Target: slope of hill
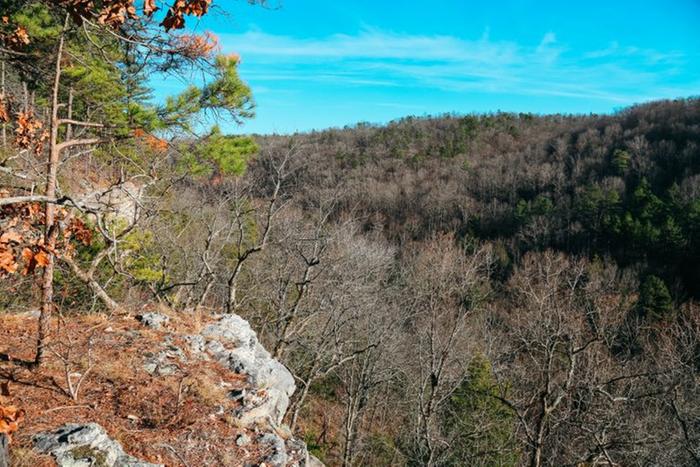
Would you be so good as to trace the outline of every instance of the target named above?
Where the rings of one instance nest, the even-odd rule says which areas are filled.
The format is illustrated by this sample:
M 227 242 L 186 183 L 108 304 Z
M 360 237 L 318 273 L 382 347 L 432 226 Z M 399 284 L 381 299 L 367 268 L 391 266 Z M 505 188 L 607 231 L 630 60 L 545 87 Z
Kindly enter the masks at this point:
M 380 228 L 389 239 L 397 242 L 424 239 L 441 232 L 454 232 L 464 239 L 496 240 L 514 260 L 527 251 L 551 248 L 592 257 L 610 255 L 622 266 L 662 277 L 680 298 L 700 295 L 700 136 L 700 98 L 680 100 L 655 102 L 624 109 L 613 115 L 590 116 L 513 114 L 455 115 L 420 118 L 410 117 L 382 126 L 364 125 L 289 136 L 259 137 L 260 145 L 285 143 L 303 148 L 304 167 L 299 170 L 293 189 L 303 197 L 321 190 L 337 189 L 340 202 L 337 212 L 347 211 L 364 219 L 366 229 Z

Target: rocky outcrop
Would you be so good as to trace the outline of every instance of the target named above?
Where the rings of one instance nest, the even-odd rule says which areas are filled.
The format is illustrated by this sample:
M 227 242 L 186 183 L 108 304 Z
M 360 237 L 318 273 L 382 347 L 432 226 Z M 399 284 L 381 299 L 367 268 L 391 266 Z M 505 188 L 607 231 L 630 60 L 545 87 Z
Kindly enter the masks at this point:
M 284 365 L 272 358 L 269 352 L 259 342 L 256 334 L 247 321 L 235 314 L 221 316 L 204 327 L 199 334 L 183 336 L 188 345 L 190 355 L 197 359 L 214 360 L 234 373 L 246 376 L 249 384 L 248 388 L 231 392 L 228 398 L 242 402 L 235 415 L 241 427 L 261 422 L 271 422 L 275 427 L 281 424 L 291 396 L 295 390 L 294 378 Z M 156 353 L 151 352 L 145 355 L 144 368 L 149 374 L 163 376 L 172 375 L 178 371 L 178 362 L 184 362 L 186 358 L 184 350 L 173 343 L 175 336 L 166 336 L 163 347 Z M 168 321 L 153 317 L 151 312 L 148 317 L 142 314 L 141 321 L 145 326 L 158 328 Z
M 60 467 L 164 467 L 160 464 L 154 464 L 142 461 L 127 454 L 119 443 L 108 436 L 102 427 L 94 423 L 82 425 L 78 424 L 67 424 L 55 431 L 37 434 L 34 438 L 35 449 L 44 454 L 51 454 Z
M 239 433 L 232 443 L 245 454 L 256 453 L 258 461 L 250 465 L 264 465 L 273 467 L 322 465 L 308 453 L 305 443 L 293 437 L 289 429 L 283 425 L 283 419 L 295 389 L 294 378 L 287 368 L 271 356 L 259 341 L 256 334 L 247 321 L 235 314 L 219 316 L 201 328 L 200 333 L 183 335 L 173 331 L 178 328 L 175 317 L 172 324 L 166 316 L 155 313 L 146 313 L 138 317 L 143 326 L 162 333 L 158 336 L 158 345 L 141 354 L 141 369 L 154 377 L 169 377 L 179 374 L 185 366 L 189 375 L 203 360 L 208 365 L 220 366 L 242 377 L 240 385 L 230 386 L 221 383 L 223 398 L 217 415 L 230 417 Z M 52 455 L 60 467 L 105 466 L 147 467 L 152 465 L 129 456 L 117 441 L 110 439 L 102 427 L 93 423 L 85 425 L 69 424 L 56 431 L 37 434 L 33 440 L 38 451 Z
M 9 456 L 9 451 L 8 446 L 9 442 L 8 438 L 4 433 L 0 433 L 0 467 L 9 467 L 10 463 Z
M 295 390 L 294 378 L 284 365 L 272 358 L 268 351 L 259 343 L 257 336 L 247 321 L 235 314 L 222 316 L 217 321 L 206 326 L 198 336 L 190 336 L 191 350 L 201 356 L 212 357 L 235 373 L 246 374 L 252 389 L 241 394 L 242 407 L 237 415 L 242 425 L 249 425 L 261 420 L 270 420 L 276 425 L 280 425 L 289 404 L 289 399 Z

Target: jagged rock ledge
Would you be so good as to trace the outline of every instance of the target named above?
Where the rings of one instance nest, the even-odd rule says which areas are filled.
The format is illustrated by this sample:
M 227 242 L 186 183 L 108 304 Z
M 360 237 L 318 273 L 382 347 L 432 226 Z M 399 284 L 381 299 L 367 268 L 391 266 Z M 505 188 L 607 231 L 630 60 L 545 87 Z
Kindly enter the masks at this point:
M 257 447 L 266 454 L 257 465 L 280 467 L 291 466 L 323 466 L 321 462 L 309 454 L 303 441 L 294 438 L 289 430 L 282 422 L 295 386 L 293 375 L 263 347 L 247 321 L 235 314 L 217 316 L 197 334 L 184 335 L 175 333 L 166 334 L 159 351 L 144 356 L 143 369 L 154 376 L 167 376 L 178 372 L 178 364 L 199 360 L 213 361 L 234 373 L 245 376 L 247 387 L 230 391 L 227 399 L 239 402 L 229 413 L 239 427 L 250 428 L 251 436 L 243 435 L 236 439 L 236 444 L 243 449 Z M 52 455 L 60 467 L 98 466 L 113 467 L 154 467 L 160 465 L 145 462 L 128 455 L 118 442 L 110 438 L 103 428 L 95 423 L 83 424 L 67 424 L 54 431 L 40 433 L 34 436 L 34 445 L 38 452 Z M 170 321 L 167 316 L 150 313 L 145 317 L 141 317 L 141 325 L 155 329 L 163 329 Z M 186 343 L 186 348 L 177 342 Z M 243 462 L 239 465 L 249 465 Z

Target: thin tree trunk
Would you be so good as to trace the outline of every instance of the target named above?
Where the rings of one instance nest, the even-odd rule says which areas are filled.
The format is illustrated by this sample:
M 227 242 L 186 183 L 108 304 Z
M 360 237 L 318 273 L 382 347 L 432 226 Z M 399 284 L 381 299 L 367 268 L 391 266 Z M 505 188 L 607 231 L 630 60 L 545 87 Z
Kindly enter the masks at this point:
M 23 95 L 23 111 L 26 112 L 29 110 L 29 105 L 28 90 L 26 81 L 22 81 Z
M 67 111 L 67 119 L 72 121 L 73 117 L 73 89 L 70 87 L 69 92 Z M 67 141 L 72 139 L 72 125 L 69 123 L 66 127 L 66 134 L 65 138 Z
M 39 367 L 44 361 L 50 332 L 50 322 L 53 309 L 53 278 L 55 263 L 54 252 L 58 233 L 55 224 L 55 205 L 51 203 L 45 203 L 45 245 L 48 255 L 48 263 L 45 267 L 43 276 L 42 285 L 41 313 L 39 319 L 37 350 L 35 362 Z M 58 116 L 59 100 L 59 90 L 61 74 L 61 63 L 65 34 L 68 24 L 68 17 L 67 15 L 57 48 L 54 82 L 52 92 L 50 125 L 49 154 L 45 195 L 52 200 L 56 195 L 56 184 L 59 161 L 60 149 L 58 145 L 58 132 L 59 120 Z
M 313 378 L 310 378 L 306 383 L 298 399 L 294 404 L 291 417 L 290 424 L 290 429 L 293 433 L 295 429 L 298 422 L 299 416 L 305 400 L 308 395 L 311 383 L 313 382 Z
M 288 317 L 284 322 L 282 332 L 280 337 L 275 345 L 273 352 L 273 358 L 280 359 L 290 336 L 289 330 L 292 323 L 296 318 L 303 298 L 309 287 L 312 272 L 315 265 L 319 263 L 318 259 L 314 258 L 312 261 L 308 262 L 301 283 L 297 287 L 297 294 Z
M 83 271 L 73 258 L 65 257 L 63 259 L 71 268 L 74 274 L 85 284 L 91 289 L 95 296 L 99 298 L 110 311 L 115 311 L 119 310 L 119 304 L 110 297 L 104 289 L 94 278 L 94 271 L 106 254 L 96 257 L 89 271 Z
M 344 425 L 344 440 L 342 464 L 345 467 L 350 467 L 352 464 L 352 454 L 354 441 L 355 423 L 358 413 L 357 397 L 355 395 L 349 396 L 346 419 Z
M 226 313 L 230 314 L 235 312 L 236 306 L 237 284 L 238 275 L 239 275 L 242 269 L 243 263 L 248 257 L 248 252 L 237 259 L 236 265 L 227 282 L 228 293 L 226 303 Z
M 10 467 L 9 450 L 8 444 L 9 444 L 7 436 L 3 434 L 0 434 L 0 467 Z
M 2 66 L 0 82 L 0 95 L 3 99 L 5 98 L 6 74 L 5 61 L 3 61 Z M 6 124 L 7 123 L 3 122 L 2 127 L 2 143 L 4 149 L 7 144 Z
M 547 416 L 544 412 L 538 424 L 537 434 L 530 464 L 531 467 L 540 467 L 542 459 L 542 452 L 544 436 L 545 421 Z

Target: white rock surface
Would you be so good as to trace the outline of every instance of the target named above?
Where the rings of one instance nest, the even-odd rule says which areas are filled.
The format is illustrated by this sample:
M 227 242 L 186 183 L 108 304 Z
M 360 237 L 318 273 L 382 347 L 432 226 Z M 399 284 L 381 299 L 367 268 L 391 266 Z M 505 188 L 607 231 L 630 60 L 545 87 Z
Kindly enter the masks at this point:
M 55 459 L 59 467 L 162 467 L 162 465 L 145 462 L 126 454 L 121 445 L 116 441 L 110 438 L 103 428 L 94 422 L 89 424 L 67 424 L 55 431 L 40 433 L 34 436 L 34 444 L 37 451 L 46 454 L 51 454 Z
M 159 329 L 169 323 L 170 319 L 168 316 L 160 313 L 150 312 L 142 314 L 139 318 L 143 325 L 155 329 Z
M 244 397 L 242 410 L 237 414 L 244 426 L 258 420 L 271 419 L 277 426 L 281 423 L 289 404 L 289 399 L 296 389 L 293 376 L 285 366 L 271 356 L 269 352 L 259 343 L 256 334 L 247 321 L 235 314 L 223 316 L 203 329 L 200 335 L 205 339 L 204 348 L 214 359 L 234 372 L 247 375 L 249 381 L 255 390 L 250 392 Z

